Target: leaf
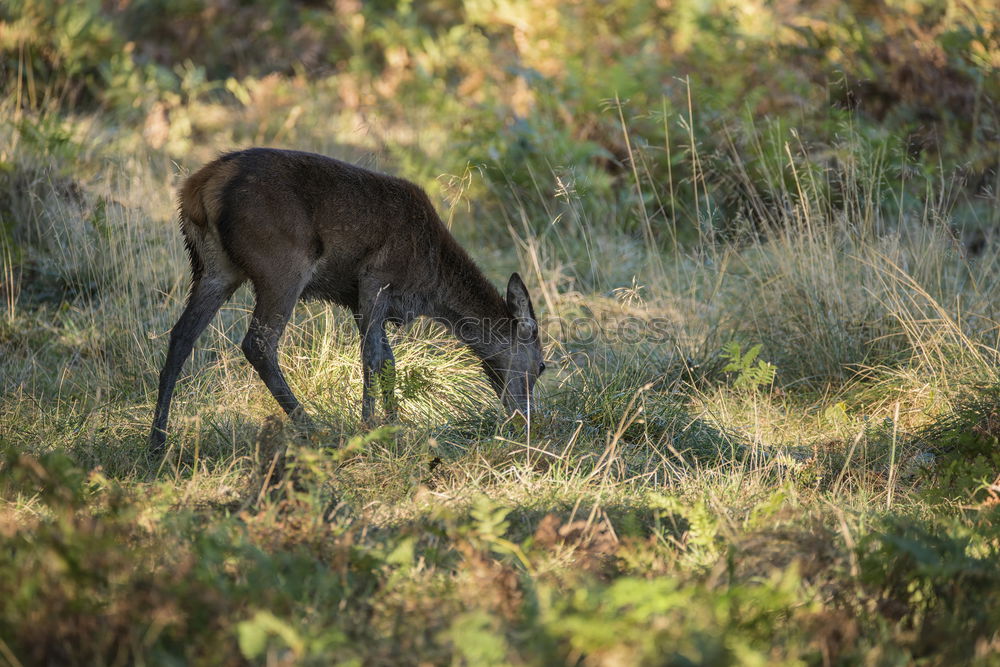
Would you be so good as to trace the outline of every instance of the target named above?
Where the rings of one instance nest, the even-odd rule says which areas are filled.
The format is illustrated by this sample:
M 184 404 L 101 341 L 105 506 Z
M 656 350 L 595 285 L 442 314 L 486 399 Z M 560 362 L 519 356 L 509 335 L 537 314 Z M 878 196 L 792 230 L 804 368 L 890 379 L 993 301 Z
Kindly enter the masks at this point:
M 238 642 L 241 652 L 246 659 L 253 659 L 263 654 L 266 649 L 269 634 L 266 629 L 259 624 L 253 621 L 243 621 L 237 625 Z
M 412 565 L 414 558 L 414 542 L 413 538 L 405 538 L 390 552 L 386 558 L 386 563 L 391 565 L 406 566 Z
M 240 622 L 237 626 L 238 641 L 241 651 L 246 658 L 250 659 L 260 656 L 267 648 L 269 641 L 272 637 L 279 638 L 297 657 L 301 657 L 305 650 L 305 642 L 291 625 L 275 616 L 271 612 L 262 610 L 257 612 L 251 619 Z
M 741 363 L 741 345 L 737 342 L 733 341 L 723 346 L 722 351 L 722 356 L 731 362 L 722 368 L 724 372 L 732 372 L 741 370 L 743 367 Z

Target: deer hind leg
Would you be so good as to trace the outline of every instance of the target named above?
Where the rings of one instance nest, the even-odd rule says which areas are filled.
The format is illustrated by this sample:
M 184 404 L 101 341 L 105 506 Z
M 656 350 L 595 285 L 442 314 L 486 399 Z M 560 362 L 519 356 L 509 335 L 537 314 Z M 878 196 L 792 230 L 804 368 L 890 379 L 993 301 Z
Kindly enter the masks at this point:
M 255 369 L 275 399 L 288 415 L 307 421 L 301 405 L 292 392 L 278 364 L 277 350 L 280 339 L 301 293 L 303 284 L 298 282 L 294 287 L 276 288 L 262 282 L 254 282 L 258 296 L 247 333 L 242 342 L 242 349 L 247 359 Z
M 154 451 L 162 450 L 165 442 L 169 410 L 173 392 L 182 367 L 192 351 L 195 341 L 204 330 L 220 307 L 228 300 L 241 282 L 233 277 L 205 275 L 194 279 L 185 309 L 171 331 L 169 347 L 165 363 L 160 374 L 158 395 L 151 432 L 149 438 L 149 446 Z

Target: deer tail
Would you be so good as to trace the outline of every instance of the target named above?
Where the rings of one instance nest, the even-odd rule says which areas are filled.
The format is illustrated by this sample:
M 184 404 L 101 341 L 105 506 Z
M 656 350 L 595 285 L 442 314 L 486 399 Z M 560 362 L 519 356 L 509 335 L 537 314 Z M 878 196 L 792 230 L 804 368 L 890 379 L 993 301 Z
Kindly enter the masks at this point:
M 207 244 L 211 245 L 213 237 L 218 237 L 212 228 L 218 221 L 221 213 L 223 189 L 236 173 L 236 164 L 222 159 L 210 163 L 185 180 L 180 190 L 178 202 L 181 228 L 191 264 L 193 275 L 196 281 L 205 270 L 201 249 Z

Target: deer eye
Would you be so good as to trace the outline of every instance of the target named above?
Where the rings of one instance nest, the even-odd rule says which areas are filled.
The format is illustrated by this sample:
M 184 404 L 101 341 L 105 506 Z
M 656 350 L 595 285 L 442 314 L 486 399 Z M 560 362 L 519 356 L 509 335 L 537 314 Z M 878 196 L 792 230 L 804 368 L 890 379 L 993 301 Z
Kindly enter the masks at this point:
M 546 367 L 544 362 L 540 362 L 539 365 L 538 375 L 541 375 L 544 371 Z

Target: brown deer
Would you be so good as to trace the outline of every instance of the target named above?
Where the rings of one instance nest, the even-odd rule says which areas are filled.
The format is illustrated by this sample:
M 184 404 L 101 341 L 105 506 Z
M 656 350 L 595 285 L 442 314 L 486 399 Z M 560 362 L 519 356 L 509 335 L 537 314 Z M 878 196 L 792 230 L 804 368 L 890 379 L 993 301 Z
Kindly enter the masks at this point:
M 251 280 L 257 299 L 241 349 L 281 407 L 292 417 L 305 419 L 300 404 L 289 387 L 277 362 L 277 344 L 299 298 L 320 298 L 351 309 L 360 331 L 363 378 L 362 419 L 372 422 L 376 393 L 380 393 L 388 419 L 397 417 L 393 390 L 394 358 L 386 334 L 386 323 L 404 324 L 423 314 L 444 325 L 479 356 L 488 380 L 507 409 L 527 414 L 533 385 L 544 369 L 535 315 L 527 289 L 517 273 L 510 276 L 504 300 L 445 227 L 424 191 L 410 182 L 316 154 L 274 149 L 255 148 L 223 155 L 186 179 L 179 193 L 180 222 L 193 273 L 187 305 L 172 330 L 167 357 L 160 375 L 158 396 L 149 442 L 154 451 L 164 446 L 170 401 L 179 374 L 199 335 L 240 284 Z

